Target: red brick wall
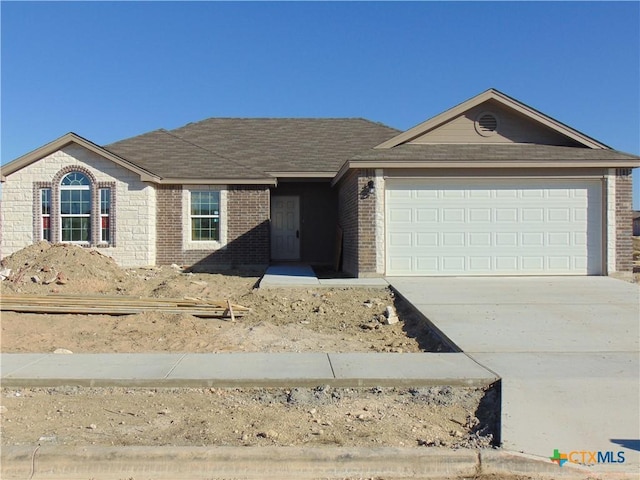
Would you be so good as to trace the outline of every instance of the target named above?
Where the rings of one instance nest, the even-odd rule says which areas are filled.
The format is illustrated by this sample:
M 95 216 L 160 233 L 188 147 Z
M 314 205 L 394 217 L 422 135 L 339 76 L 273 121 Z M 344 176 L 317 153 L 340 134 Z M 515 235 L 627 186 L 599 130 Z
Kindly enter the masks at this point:
M 232 265 L 268 265 L 270 258 L 270 193 L 267 186 L 232 186 L 228 192 L 227 201 L 228 231 L 228 244 L 227 249 Z
M 359 255 L 358 262 L 359 274 L 375 274 L 376 270 L 376 254 L 375 231 L 375 194 L 371 194 L 367 196 L 360 196 L 359 202 L 358 221 L 358 243 Z M 358 177 L 358 192 L 368 192 L 368 182 L 374 180 L 375 174 L 374 170 L 360 170 Z
M 632 212 L 632 182 L 631 169 L 616 169 L 615 197 L 616 207 L 616 271 L 631 271 L 633 267 L 632 250 L 632 237 L 633 233 Z
M 338 196 L 338 221 L 343 233 L 342 248 L 342 271 L 356 276 L 358 272 L 358 207 L 359 197 L 357 172 L 351 171 L 340 181 Z
M 339 188 L 339 202 L 338 219 L 343 232 L 343 256 L 342 271 L 357 276 L 375 273 L 376 269 L 375 220 L 375 195 L 366 195 L 368 181 L 374 178 L 374 170 L 355 170 L 348 173 L 341 181 Z
M 178 264 L 198 268 L 223 268 L 249 266 L 266 266 L 269 262 L 270 235 L 269 224 L 269 189 L 265 186 L 230 186 L 227 192 L 227 244 L 225 248 L 216 251 L 208 250 L 184 250 L 182 231 L 182 187 L 178 185 L 160 185 L 157 190 L 157 265 Z
M 183 264 L 182 249 L 182 187 L 179 185 L 158 185 L 156 188 L 157 215 L 156 250 L 156 262 L 158 265 Z

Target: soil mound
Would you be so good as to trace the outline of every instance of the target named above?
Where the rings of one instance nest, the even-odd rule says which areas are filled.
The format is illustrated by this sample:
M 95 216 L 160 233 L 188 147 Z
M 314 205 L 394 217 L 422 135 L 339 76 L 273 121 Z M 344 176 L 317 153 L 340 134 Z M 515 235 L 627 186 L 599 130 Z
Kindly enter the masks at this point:
M 10 274 L 2 283 L 3 290 L 18 293 L 44 294 L 53 292 L 66 293 L 78 292 L 85 293 L 115 293 L 119 291 L 118 285 L 128 279 L 129 275 L 126 271 L 119 267 L 113 259 L 96 249 L 86 248 L 71 244 L 52 244 L 42 241 L 18 251 L 2 260 L 2 268 L 11 270 Z

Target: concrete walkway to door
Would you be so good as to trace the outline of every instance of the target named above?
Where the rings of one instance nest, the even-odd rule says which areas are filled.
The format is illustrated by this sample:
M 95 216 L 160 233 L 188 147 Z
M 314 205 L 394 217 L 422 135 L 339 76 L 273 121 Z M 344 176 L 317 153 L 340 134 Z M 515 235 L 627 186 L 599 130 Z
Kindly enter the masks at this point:
M 502 378 L 502 442 L 505 449 L 546 457 L 552 456 L 556 448 L 562 453 L 579 452 L 614 452 L 612 456 L 602 456 L 619 460 L 617 452 L 623 452 L 624 462 L 596 464 L 593 468 L 600 472 L 637 472 L 640 465 L 640 347 L 640 289 L 638 285 L 605 277 L 388 277 L 389 283 L 465 353 Z

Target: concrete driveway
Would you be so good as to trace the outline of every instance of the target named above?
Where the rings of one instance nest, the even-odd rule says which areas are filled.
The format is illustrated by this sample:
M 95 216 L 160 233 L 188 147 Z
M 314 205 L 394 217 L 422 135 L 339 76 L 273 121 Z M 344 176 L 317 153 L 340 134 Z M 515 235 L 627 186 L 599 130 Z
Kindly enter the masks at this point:
M 502 442 L 504 448 L 544 457 L 551 457 L 557 448 L 561 453 L 601 451 L 604 459 L 619 459 L 617 452 L 623 452 L 624 462 L 602 462 L 591 468 L 604 472 L 633 472 L 640 464 L 640 288 L 636 285 L 606 277 L 450 277 L 443 278 L 389 277 L 388 282 L 464 352 L 502 378 Z M 615 452 L 607 457 L 603 452 Z

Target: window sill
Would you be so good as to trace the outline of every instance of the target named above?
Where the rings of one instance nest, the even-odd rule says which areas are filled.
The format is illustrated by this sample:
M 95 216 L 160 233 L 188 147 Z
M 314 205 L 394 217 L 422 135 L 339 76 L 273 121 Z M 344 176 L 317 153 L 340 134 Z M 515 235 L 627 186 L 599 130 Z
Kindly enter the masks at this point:
M 209 250 L 207 251 L 216 250 L 222 250 L 226 249 L 226 246 L 219 242 L 205 241 L 188 241 L 184 246 L 184 251 L 199 250 Z

